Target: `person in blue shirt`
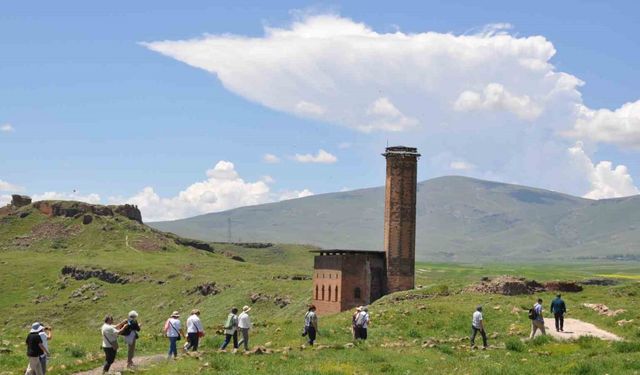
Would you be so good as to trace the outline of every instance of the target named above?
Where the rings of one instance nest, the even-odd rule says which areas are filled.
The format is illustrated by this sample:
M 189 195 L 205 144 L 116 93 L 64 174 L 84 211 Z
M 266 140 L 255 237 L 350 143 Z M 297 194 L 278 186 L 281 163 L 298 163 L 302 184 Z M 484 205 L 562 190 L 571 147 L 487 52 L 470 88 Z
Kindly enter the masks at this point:
M 566 312 L 566 307 L 565 303 L 562 299 L 559 293 L 556 298 L 552 302 L 550 307 L 550 311 L 554 314 L 555 322 L 555 327 L 557 332 L 564 332 L 563 328 L 564 322 L 564 315 Z

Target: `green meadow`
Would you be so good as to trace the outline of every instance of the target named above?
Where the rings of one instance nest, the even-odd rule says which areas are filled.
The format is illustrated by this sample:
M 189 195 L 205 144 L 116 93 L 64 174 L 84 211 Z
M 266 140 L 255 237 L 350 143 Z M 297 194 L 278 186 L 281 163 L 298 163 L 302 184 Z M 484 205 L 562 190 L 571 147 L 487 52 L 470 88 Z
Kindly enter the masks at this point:
M 567 264 L 416 264 L 416 290 L 388 295 L 369 306 L 372 320 L 367 342 L 351 345 L 350 312 L 321 317 L 316 348 L 303 347 L 304 340 L 300 335 L 304 313 L 311 297 L 311 280 L 297 280 L 290 276 L 311 275 L 312 260 L 311 247 L 278 244 L 262 249 L 213 242 L 214 253 L 176 244 L 173 238 L 125 218 L 95 216 L 93 222 L 85 226 L 80 218 L 49 218 L 25 206 L 26 218 L 15 215 L 0 218 L 0 374 L 21 374 L 26 366 L 24 339 L 33 320 L 53 326 L 54 339 L 49 343 L 52 353 L 50 374 L 68 374 L 98 367 L 102 362 L 100 327 L 105 313 L 122 320 L 131 309 L 139 311 L 142 328 L 138 356 L 166 353 L 168 344 L 161 332 L 164 321 L 173 310 L 181 311 L 185 320 L 191 308 L 200 308 L 207 333 L 198 356 L 180 356 L 179 360 L 158 363 L 135 371 L 149 374 L 246 373 L 293 374 L 541 374 L 640 374 L 640 264 L 627 262 Z M 592 338 L 560 342 L 545 336 L 528 342 L 529 324 L 526 311 L 538 297 L 542 298 L 547 309 L 554 293 L 519 296 L 490 295 L 464 292 L 464 288 L 486 276 L 510 275 L 539 280 L 580 280 L 605 277 L 620 282 L 612 286 L 586 286 L 583 292 L 564 294 L 569 317 L 587 321 L 624 338 L 623 342 L 611 343 Z M 251 345 L 268 347 L 270 354 L 248 355 L 216 352 L 222 341 L 221 327 L 230 306 L 250 305 L 254 326 Z M 470 349 L 468 339 L 472 312 L 477 304 L 482 304 L 491 348 L 486 351 Z M 110 283 L 93 278 L 80 281 L 60 273 L 64 266 L 104 269 L 129 279 L 126 284 Z M 604 303 L 612 309 L 627 310 L 612 318 L 583 307 L 582 303 Z M 216 293 L 205 297 L 194 289 L 206 283 L 215 283 Z M 231 259 L 228 252 L 243 257 L 244 262 Z M 250 296 L 258 294 L 265 297 L 253 303 Z M 619 327 L 618 320 L 634 320 Z M 126 356 L 121 349 L 119 360 Z

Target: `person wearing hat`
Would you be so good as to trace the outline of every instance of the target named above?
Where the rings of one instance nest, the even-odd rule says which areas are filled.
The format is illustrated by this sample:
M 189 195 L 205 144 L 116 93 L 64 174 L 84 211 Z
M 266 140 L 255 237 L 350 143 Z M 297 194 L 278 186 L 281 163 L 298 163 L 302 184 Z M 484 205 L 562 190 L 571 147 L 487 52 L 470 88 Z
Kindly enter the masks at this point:
M 356 328 L 356 319 L 358 315 L 361 311 L 361 307 L 359 306 L 357 307 L 356 307 L 355 311 L 352 315 L 352 335 L 354 340 L 356 340 L 359 338 L 358 335 L 359 332 L 358 331 Z
M 204 336 L 204 330 L 200 318 L 200 309 L 193 309 L 186 323 L 187 325 L 187 341 L 183 347 L 186 352 L 190 349 L 193 351 L 197 351 L 200 337 Z
M 242 313 L 238 316 L 238 327 L 242 335 L 242 339 L 237 343 L 240 345 L 244 345 L 245 351 L 249 351 L 249 331 L 252 325 L 251 322 L 250 317 L 248 313 L 251 309 L 250 307 L 245 305 L 242 309 Z
M 475 339 L 478 332 L 481 334 L 483 342 L 483 349 L 486 349 L 488 345 L 487 342 L 487 338 L 483 323 L 482 306 L 478 305 L 476 309 L 472 316 L 472 331 L 470 341 L 471 347 L 475 349 Z
M 164 331 L 169 340 L 170 344 L 168 354 L 168 359 L 170 359 L 173 353 L 174 360 L 177 356 L 177 342 L 184 336 L 184 332 L 181 326 L 181 323 L 179 319 L 180 315 L 178 311 L 174 311 L 171 315 L 169 319 L 165 322 Z
M 109 370 L 116 357 L 118 348 L 118 335 L 124 330 L 124 325 L 122 322 L 116 326 L 113 325 L 113 318 L 111 315 L 107 315 L 104 320 L 104 324 L 101 328 L 102 338 L 102 347 L 105 354 L 105 361 L 102 372 L 106 374 Z
M 137 320 L 138 316 L 137 312 L 133 310 L 128 313 L 128 319 L 121 323 L 124 329 L 121 333 L 124 337 L 124 341 L 128 344 L 127 368 L 132 368 L 134 365 L 133 360 L 135 353 L 136 342 L 139 337 L 139 333 L 141 329 L 141 327 Z
M 370 322 L 370 317 L 368 311 L 368 307 L 364 306 L 360 308 L 361 310 L 356 316 L 355 323 L 355 327 L 357 339 L 366 340 L 368 336 L 368 325 Z
M 29 361 L 29 363 L 25 374 L 35 373 L 37 375 L 44 375 L 44 371 L 41 362 L 41 356 L 48 356 L 49 352 L 47 348 L 43 343 L 40 333 L 44 331 L 44 326 L 37 322 L 33 323 L 30 331 L 25 341 L 27 348 L 27 354 Z
M 316 313 L 316 308 L 314 305 L 310 305 L 304 319 L 304 327 L 303 336 L 308 336 L 308 342 L 312 347 L 315 341 L 317 332 L 318 324 L 318 319 Z
M 233 337 L 233 341 L 234 353 L 238 348 L 238 308 L 233 307 L 228 315 L 227 319 L 224 326 L 225 339 L 223 343 L 220 348 L 221 351 L 224 351 Z

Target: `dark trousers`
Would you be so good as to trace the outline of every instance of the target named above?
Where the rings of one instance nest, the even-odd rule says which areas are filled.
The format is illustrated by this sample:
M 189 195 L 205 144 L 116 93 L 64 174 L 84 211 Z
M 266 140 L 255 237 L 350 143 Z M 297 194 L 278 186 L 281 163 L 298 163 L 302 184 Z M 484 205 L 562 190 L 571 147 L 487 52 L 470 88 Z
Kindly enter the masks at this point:
M 355 329 L 355 338 L 357 339 L 366 340 L 367 338 L 367 328 L 355 326 L 354 331 Z
M 111 366 L 115 360 L 117 352 L 117 350 L 112 348 L 103 348 L 103 349 L 105 353 L 105 362 L 103 368 L 103 372 L 108 372 Z
M 563 331 L 564 318 L 563 313 L 554 313 L 555 322 L 555 326 L 557 331 Z
M 223 343 L 220 348 L 220 349 L 224 350 L 233 338 L 233 348 L 236 349 L 238 348 L 238 332 L 236 331 L 232 334 L 225 334 L 225 339 Z
M 472 327 L 470 342 L 471 340 L 471 346 L 475 346 L 475 339 L 478 332 L 480 332 L 483 342 L 483 346 L 487 348 L 487 337 L 485 332 L 484 329 L 480 329 L 473 326 Z
M 306 332 L 308 336 L 308 343 L 311 345 L 313 345 L 316 339 L 316 335 L 317 333 L 315 327 L 311 326 L 310 326 L 306 328 Z
M 172 353 L 175 359 L 176 356 L 177 358 L 177 345 L 178 337 L 169 337 L 169 344 L 170 344 L 168 353 L 168 357 L 171 357 Z
M 185 349 L 195 351 L 198 351 L 199 339 L 198 333 L 187 333 L 188 346 L 185 346 Z
M 240 330 L 242 334 L 242 338 L 239 342 L 239 345 L 244 345 L 245 351 L 248 351 L 249 349 L 249 328 L 240 328 Z

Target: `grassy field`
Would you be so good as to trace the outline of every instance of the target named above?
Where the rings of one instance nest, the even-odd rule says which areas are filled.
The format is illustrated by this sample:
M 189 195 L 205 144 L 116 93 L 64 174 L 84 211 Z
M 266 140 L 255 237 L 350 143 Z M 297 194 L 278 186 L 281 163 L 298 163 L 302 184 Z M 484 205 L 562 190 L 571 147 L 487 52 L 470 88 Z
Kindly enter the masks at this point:
M 200 308 L 207 333 L 199 358 L 183 356 L 177 361 L 159 363 L 145 370 L 149 374 L 237 373 L 306 374 L 421 374 L 425 373 L 488 374 L 537 374 L 543 372 L 574 374 L 640 374 L 640 282 L 640 265 L 634 263 L 509 265 L 417 264 L 416 290 L 387 296 L 371 305 L 372 323 L 368 342 L 350 347 L 350 313 L 321 317 L 317 348 L 304 348 L 300 331 L 306 304 L 310 302 L 311 280 L 288 280 L 286 276 L 311 274 L 312 257 L 308 247 L 277 245 L 261 250 L 233 245 L 214 244 L 216 254 L 176 244 L 171 238 L 122 217 L 95 217 L 91 224 L 83 225 L 80 218 L 48 218 L 35 210 L 25 217 L 13 216 L 0 218 L 0 350 L 0 374 L 20 374 L 26 365 L 23 342 L 29 325 L 37 319 L 53 326 L 51 374 L 67 374 L 100 366 L 102 357 L 99 329 L 104 315 L 109 312 L 120 319 L 131 309 L 138 310 L 143 328 L 139 348 L 139 355 L 164 353 L 168 344 L 161 334 L 162 324 L 172 310 L 186 312 L 195 307 Z M 613 286 L 586 286 L 583 292 L 565 294 L 569 316 L 584 320 L 626 338 L 624 343 L 610 343 L 588 338 L 567 342 L 557 342 L 547 338 L 522 341 L 530 333 L 526 312 L 514 312 L 514 307 L 527 310 L 537 296 L 543 298 L 547 307 L 553 293 L 512 297 L 461 292 L 464 287 L 485 277 L 506 274 L 538 280 L 580 280 L 593 277 L 615 278 L 620 284 Z M 229 307 L 251 305 L 255 328 L 252 333 L 252 345 L 263 345 L 280 352 L 264 355 L 245 355 L 215 352 L 223 338 L 218 332 Z M 485 320 L 492 350 L 474 352 L 467 347 L 471 315 L 477 304 L 485 305 Z M 77 280 L 61 275 L 64 265 L 101 268 L 128 278 L 127 284 L 112 284 L 97 279 Z M 606 317 L 583 307 L 582 303 L 604 303 L 611 308 L 628 310 L 615 317 Z M 214 282 L 220 292 L 206 297 L 191 291 L 199 285 Z M 250 296 L 258 292 L 269 297 L 252 304 Z M 241 255 L 247 262 L 232 261 L 224 252 Z M 274 302 L 279 296 L 290 302 L 282 308 Z M 621 328 L 616 322 L 623 319 L 634 321 Z

